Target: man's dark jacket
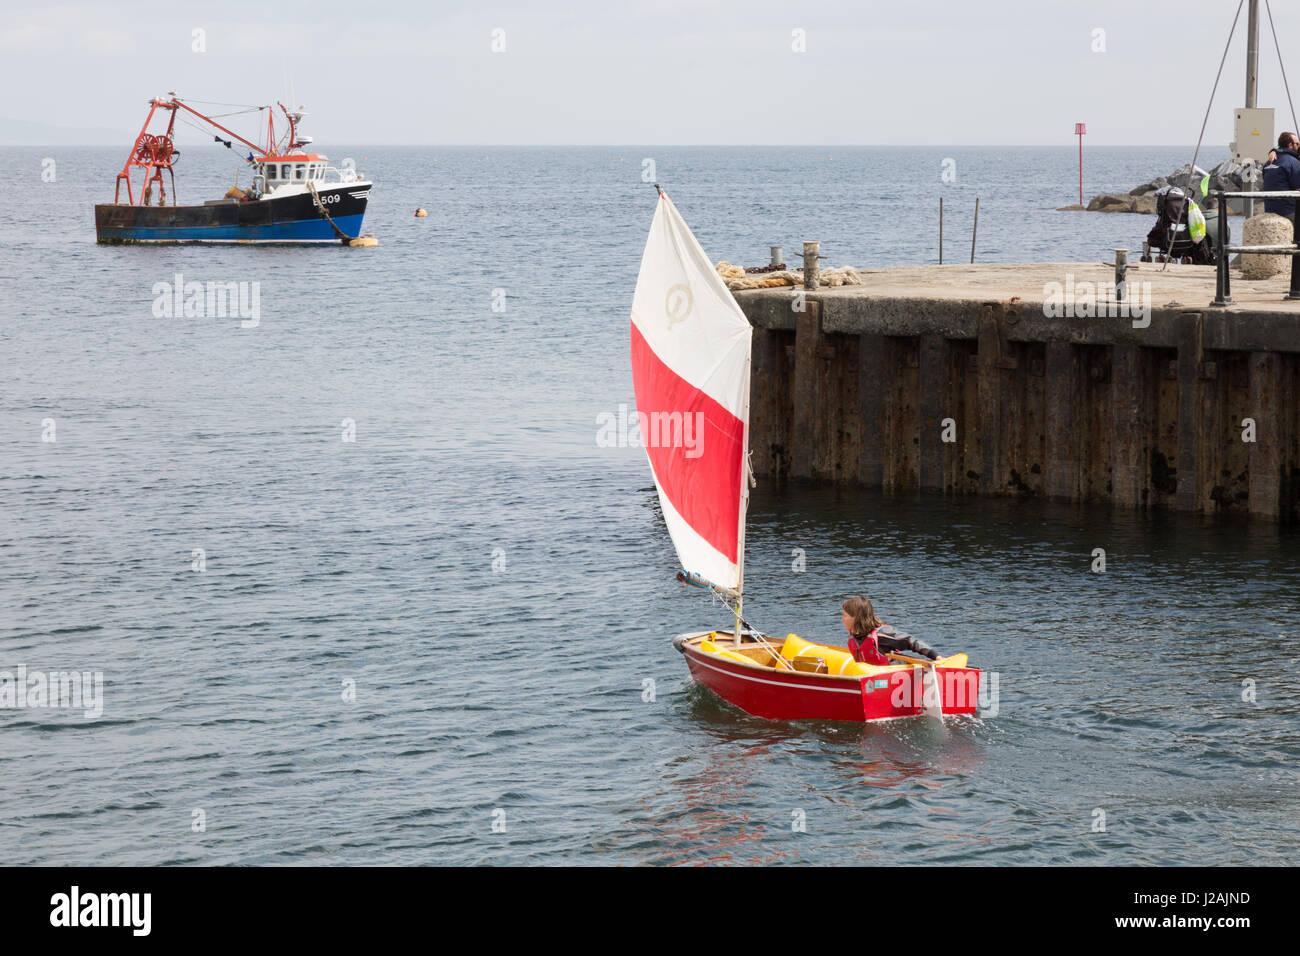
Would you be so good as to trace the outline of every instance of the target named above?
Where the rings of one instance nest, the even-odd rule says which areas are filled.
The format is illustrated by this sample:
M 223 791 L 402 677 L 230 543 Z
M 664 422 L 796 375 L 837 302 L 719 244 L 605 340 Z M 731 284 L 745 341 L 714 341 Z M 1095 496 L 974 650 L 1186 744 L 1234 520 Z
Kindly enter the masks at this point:
M 1263 167 L 1262 191 L 1300 190 L 1300 154 L 1290 149 L 1279 149 L 1275 160 Z M 1265 212 L 1291 217 L 1295 214 L 1296 203 L 1295 199 L 1281 199 L 1271 198 L 1265 200 Z

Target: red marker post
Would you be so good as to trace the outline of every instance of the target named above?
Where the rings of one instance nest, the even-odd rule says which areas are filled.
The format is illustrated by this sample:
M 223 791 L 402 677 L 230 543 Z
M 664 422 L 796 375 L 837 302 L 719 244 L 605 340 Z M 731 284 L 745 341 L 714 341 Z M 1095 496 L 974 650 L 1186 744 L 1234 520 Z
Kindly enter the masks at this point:
M 1082 123 L 1075 123 L 1075 133 L 1079 138 L 1079 204 L 1083 205 L 1082 172 L 1082 138 L 1086 131 L 1086 124 Z

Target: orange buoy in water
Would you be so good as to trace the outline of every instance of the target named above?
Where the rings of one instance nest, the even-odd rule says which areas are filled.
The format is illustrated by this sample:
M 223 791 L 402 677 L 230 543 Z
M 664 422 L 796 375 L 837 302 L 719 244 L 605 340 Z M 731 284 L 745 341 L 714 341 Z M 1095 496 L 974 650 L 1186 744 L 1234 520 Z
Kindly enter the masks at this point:
M 414 212 L 414 217 L 419 218 L 427 217 L 427 212 L 424 208 L 420 207 Z

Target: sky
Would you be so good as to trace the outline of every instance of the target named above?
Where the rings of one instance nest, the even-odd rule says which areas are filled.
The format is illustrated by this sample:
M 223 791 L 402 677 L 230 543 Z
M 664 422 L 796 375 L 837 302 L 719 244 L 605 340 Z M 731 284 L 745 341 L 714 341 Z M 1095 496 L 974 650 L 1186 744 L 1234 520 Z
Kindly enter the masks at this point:
M 764 0 L 637 0 L 497 3 L 304 0 L 24 3 L 7 0 L 0 24 L 0 143 L 129 142 L 139 130 L 150 97 L 174 91 L 191 100 L 256 105 L 294 98 L 312 111 L 304 128 L 319 144 L 640 145 L 1063 145 L 1073 143 L 1074 122 L 1087 122 L 1087 146 L 1191 144 L 1199 132 L 1238 0 L 1089 0 L 915 0 L 789 3 Z M 1232 138 L 1232 108 L 1244 105 L 1246 12 L 1243 8 L 1206 133 L 1206 143 L 1225 144 Z M 1267 16 L 1261 3 L 1260 105 L 1278 108 L 1278 130 L 1292 126 Z M 1300 50 L 1300 5 L 1273 0 L 1277 32 L 1284 49 Z M 1290 78 L 1300 94 L 1300 58 Z

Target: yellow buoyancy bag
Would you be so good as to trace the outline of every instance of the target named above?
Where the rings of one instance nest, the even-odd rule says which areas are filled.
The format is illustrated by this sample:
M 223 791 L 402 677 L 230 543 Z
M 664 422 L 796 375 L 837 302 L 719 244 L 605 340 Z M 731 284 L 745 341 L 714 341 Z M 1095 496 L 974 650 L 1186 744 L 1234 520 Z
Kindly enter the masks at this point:
M 702 651 L 735 661 L 748 664 L 755 664 L 756 662 L 748 656 L 731 651 L 720 647 L 713 642 L 706 639 L 702 641 L 699 646 Z
M 859 676 L 875 672 L 880 669 L 857 661 L 847 652 L 805 641 L 794 634 L 789 634 L 780 652 L 788 661 L 800 656 L 820 658 L 826 662 L 828 674 L 840 676 Z

